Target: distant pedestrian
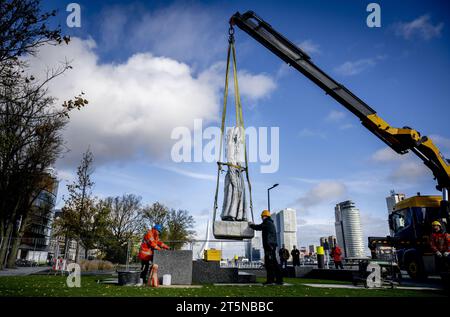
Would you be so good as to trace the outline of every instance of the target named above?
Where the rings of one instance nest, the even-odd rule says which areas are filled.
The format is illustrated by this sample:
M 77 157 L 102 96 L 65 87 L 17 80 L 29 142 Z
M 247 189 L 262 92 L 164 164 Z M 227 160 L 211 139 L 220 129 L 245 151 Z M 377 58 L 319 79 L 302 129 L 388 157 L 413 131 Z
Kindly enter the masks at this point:
M 291 253 L 293 260 L 293 266 L 300 266 L 300 252 L 296 247 L 294 244 L 292 252 Z
M 323 244 L 324 252 L 325 267 L 328 269 L 329 267 L 329 262 L 330 250 L 330 246 L 327 240 L 325 240 Z
M 335 266 L 336 269 L 344 269 L 342 262 L 342 252 L 339 246 L 337 245 L 332 248 L 331 255 L 333 259 Z
M 290 257 L 289 252 L 285 247 L 284 243 L 279 251 L 279 255 L 282 269 L 283 267 L 286 268 L 287 268 L 287 264 L 289 257 Z

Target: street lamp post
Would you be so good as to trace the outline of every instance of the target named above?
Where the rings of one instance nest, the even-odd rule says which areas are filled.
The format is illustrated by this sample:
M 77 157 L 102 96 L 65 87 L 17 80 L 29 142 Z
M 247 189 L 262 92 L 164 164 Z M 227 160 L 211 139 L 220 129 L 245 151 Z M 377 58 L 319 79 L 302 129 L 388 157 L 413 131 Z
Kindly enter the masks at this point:
M 275 184 L 271 187 L 267 189 L 268 203 L 268 209 L 270 212 L 270 190 L 278 186 L 280 184 L 276 183 L 278 184 Z

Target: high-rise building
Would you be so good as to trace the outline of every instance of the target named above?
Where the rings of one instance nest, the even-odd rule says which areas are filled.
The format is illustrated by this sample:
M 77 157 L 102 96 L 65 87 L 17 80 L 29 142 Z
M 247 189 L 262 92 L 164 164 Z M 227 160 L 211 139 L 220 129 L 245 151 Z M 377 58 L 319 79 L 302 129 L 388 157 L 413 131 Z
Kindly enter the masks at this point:
M 46 175 L 46 187 L 41 190 L 31 206 L 29 218 L 27 221 L 27 225 L 19 245 L 17 254 L 17 258 L 25 259 L 41 263 L 45 262 L 48 256 L 51 236 L 51 230 L 58 186 L 58 181 L 51 170 Z
M 349 200 L 340 203 L 335 206 L 335 227 L 338 244 L 344 252 L 344 257 L 349 258 L 358 258 L 365 257 L 363 238 L 360 217 L 359 209 L 356 208 L 354 202 Z
M 405 194 L 400 193 L 396 193 L 393 189 L 392 191 L 391 189 L 390 196 L 386 197 L 386 202 L 387 206 L 388 214 L 389 215 L 393 212 L 395 204 L 405 199 L 406 198 Z M 390 231 L 390 235 L 393 236 L 394 234 L 394 233 L 391 229 Z
M 247 245 L 246 243 L 245 254 L 246 258 L 247 258 L 252 261 L 259 261 L 263 258 L 261 257 L 262 251 L 262 239 L 260 233 L 261 232 L 256 232 L 255 237 L 252 239 L 248 240 Z
M 295 244 L 297 247 L 297 226 L 296 211 L 290 208 L 286 208 L 272 215 L 272 219 L 274 220 L 276 228 L 277 234 L 277 241 L 280 248 L 284 244 L 286 248 L 290 251 Z

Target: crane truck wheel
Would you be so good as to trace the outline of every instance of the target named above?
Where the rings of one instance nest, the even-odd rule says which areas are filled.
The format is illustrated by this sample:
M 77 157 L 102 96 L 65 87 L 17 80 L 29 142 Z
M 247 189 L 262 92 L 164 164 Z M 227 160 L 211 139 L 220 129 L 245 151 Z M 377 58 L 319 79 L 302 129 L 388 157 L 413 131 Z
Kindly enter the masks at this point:
M 421 280 L 427 278 L 426 273 L 423 265 L 421 261 L 416 257 L 410 257 L 406 259 L 405 263 L 405 267 L 408 274 L 412 279 L 417 280 Z

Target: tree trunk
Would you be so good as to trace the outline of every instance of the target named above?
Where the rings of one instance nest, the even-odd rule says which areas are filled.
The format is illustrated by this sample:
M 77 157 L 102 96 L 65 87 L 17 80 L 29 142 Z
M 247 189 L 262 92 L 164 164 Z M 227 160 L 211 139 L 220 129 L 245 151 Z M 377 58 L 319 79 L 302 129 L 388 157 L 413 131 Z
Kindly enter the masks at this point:
M 18 230 L 17 234 L 11 244 L 11 250 L 8 256 L 7 265 L 6 263 L 7 268 L 15 268 L 16 258 L 17 260 L 17 255 L 22 238 L 25 232 L 26 227 L 29 217 L 27 216 L 23 216 L 20 226 L 19 230 Z
M 85 260 L 89 259 L 88 258 L 88 250 L 86 247 L 84 251 L 86 252 L 84 252 L 85 254 Z
M 76 240 L 77 244 L 76 249 L 75 259 L 75 263 L 79 263 L 79 259 L 80 243 L 80 239 L 78 239 Z
M 0 251 L 2 247 L 6 239 L 5 240 L 4 231 L 5 231 L 4 228 L 4 223 L 3 219 L 1 220 L 0 221 Z
M 4 268 L 4 264 L 6 256 L 8 249 L 9 243 L 9 239 L 13 229 L 13 222 L 11 221 L 8 225 L 5 233 L 4 242 L 0 250 L 0 270 L 3 270 Z
M 20 200 L 15 203 L 14 209 L 13 207 L 11 215 L 9 218 L 8 224 L 6 229 L 4 233 L 4 237 L 2 245 L 0 249 L 0 270 L 3 270 L 7 252 L 9 248 L 9 240 L 16 222 L 16 217 L 20 203 Z

